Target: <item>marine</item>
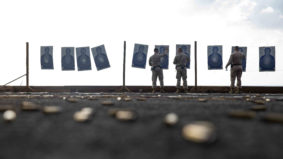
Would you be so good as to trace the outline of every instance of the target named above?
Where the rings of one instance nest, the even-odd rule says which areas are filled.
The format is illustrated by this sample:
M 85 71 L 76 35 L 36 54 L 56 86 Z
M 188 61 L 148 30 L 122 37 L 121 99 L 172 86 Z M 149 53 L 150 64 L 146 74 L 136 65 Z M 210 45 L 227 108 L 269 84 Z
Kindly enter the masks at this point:
M 236 46 L 234 51 L 230 56 L 229 60 L 225 68 L 226 68 L 227 71 L 227 67 L 230 65 L 231 65 L 230 76 L 231 82 L 230 89 L 229 93 L 233 93 L 234 91 L 234 86 L 236 77 L 237 79 L 237 88 L 235 92 L 235 93 L 239 93 L 241 88 L 241 78 L 243 69 L 242 66 L 242 62 L 245 57 L 245 56 L 241 51 L 240 53 L 239 48 L 240 47 Z
M 176 86 L 177 88 L 176 93 L 179 93 L 181 88 L 180 84 L 181 82 L 181 77 L 183 81 L 183 88 L 185 93 L 189 92 L 188 91 L 187 82 L 187 71 L 186 64 L 190 61 L 189 56 L 188 56 L 184 53 L 183 52 L 182 48 L 179 48 L 177 53 L 174 59 L 174 62 L 172 62 L 176 65 L 176 69 L 177 73 L 176 76 L 177 82 L 177 86 Z
M 161 58 L 164 56 L 168 55 L 168 52 L 164 53 L 165 54 L 160 54 L 158 49 L 156 47 L 154 50 L 154 55 L 151 56 L 149 60 L 149 65 L 151 66 L 152 76 L 152 93 L 155 93 L 156 91 L 156 86 L 157 88 L 156 82 L 158 77 L 159 78 L 160 84 L 160 92 L 164 93 L 165 92 L 164 89 L 163 75 L 163 71 L 161 67 Z

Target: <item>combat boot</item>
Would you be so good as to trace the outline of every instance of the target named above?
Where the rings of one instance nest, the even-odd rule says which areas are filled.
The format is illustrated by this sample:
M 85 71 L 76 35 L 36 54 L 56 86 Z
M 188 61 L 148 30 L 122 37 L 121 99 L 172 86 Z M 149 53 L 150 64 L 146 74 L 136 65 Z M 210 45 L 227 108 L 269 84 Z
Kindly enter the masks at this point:
M 177 88 L 176 93 L 180 93 L 180 90 L 178 89 Z
M 152 90 L 152 93 L 156 93 L 156 89 L 154 87 Z
M 184 93 L 188 93 L 188 89 L 185 88 L 184 91 Z
M 237 94 L 241 93 L 240 92 L 240 89 L 238 87 L 235 92 Z
M 229 92 L 229 94 L 233 94 L 233 89 L 231 88 Z
M 161 88 L 160 91 L 161 93 L 165 93 L 165 92 L 164 88 Z

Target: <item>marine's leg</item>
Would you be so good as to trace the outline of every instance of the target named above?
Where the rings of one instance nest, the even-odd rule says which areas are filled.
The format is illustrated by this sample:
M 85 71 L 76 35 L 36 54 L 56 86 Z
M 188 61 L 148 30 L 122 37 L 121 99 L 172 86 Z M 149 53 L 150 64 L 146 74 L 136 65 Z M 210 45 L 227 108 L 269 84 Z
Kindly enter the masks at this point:
M 241 88 L 241 81 L 242 73 L 242 69 L 240 66 L 237 71 L 237 93 L 239 93 Z
M 175 70 L 177 71 L 176 77 L 177 81 L 176 88 L 177 89 L 176 92 L 177 93 L 181 92 L 180 91 L 181 75 L 181 71 L 179 69 Z
M 182 70 L 182 74 L 183 86 L 185 92 L 187 93 L 188 92 L 187 81 L 187 72 L 186 68 Z
M 153 91 L 151 92 L 155 93 L 156 89 L 157 73 L 155 70 L 152 70 L 152 87 Z
M 236 76 L 235 67 L 233 67 L 231 68 L 230 77 L 231 83 L 230 88 L 230 92 L 228 93 L 233 93 L 233 92 L 235 81 Z
M 163 75 L 163 70 L 161 69 L 159 70 L 159 74 L 160 88 L 162 89 L 160 89 L 163 94 L 165 92 L 164 89 Z

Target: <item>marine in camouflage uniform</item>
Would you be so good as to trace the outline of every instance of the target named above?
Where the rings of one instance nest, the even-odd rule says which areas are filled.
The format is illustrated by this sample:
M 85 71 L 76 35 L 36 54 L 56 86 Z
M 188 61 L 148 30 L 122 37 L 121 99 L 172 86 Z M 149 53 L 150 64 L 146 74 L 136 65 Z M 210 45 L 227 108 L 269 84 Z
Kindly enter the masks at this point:
M 168 53 L 160 54 L 159 55 L 159 51 L 156 47 L 154 50 L 154 55 L 151 56 L 149 60 L 149 65 L 151 66 L 152 76 L 152 87 L 153 91 L 151 92 L 155 93 L 156 91 L 156 86 L 157 88 L 156 84 L 157 78 L 159 78 L 160 84 L 161 89 L 160 90 L 161 92 L 165 92 L 164 89 L 163 75 L 163 71 L 161 67 L 161 58 L 164 56 L 168 55 Z
M 176 74 L 177 82 L 177 89 L 176 93 L 179 93 L 180 91 L 181 86 L 180 85 L 181 81 L 181 77 L 183 81 L 183 87 L 185 92 L 188 92 L 187 83 L 187 73 L 186 64 L 190 61 L 189 57 L 185 54 L 181 48 L 179 48 L 177 54 L 174 59 L 174 62 L 173 62 L 176 66 L 177 76 Z
M 236 93 L 238 93 L 240 92 L 241 84 L 241 78 L 243 69 L 242 66 L 242 62 L 245 57 L 245 55 L 243 53 L 239 52 L 239 48 L 237 45 L 235 48 L 235 51 L 231 54 L 228 62 L 226 66 L 226 70 L 229 65 L 231 65 L 230 77 L 231 79 L 230 92 L 228 93 L 233 93 L 235 81 L 235 80 L 237 76 L 237 86 Z

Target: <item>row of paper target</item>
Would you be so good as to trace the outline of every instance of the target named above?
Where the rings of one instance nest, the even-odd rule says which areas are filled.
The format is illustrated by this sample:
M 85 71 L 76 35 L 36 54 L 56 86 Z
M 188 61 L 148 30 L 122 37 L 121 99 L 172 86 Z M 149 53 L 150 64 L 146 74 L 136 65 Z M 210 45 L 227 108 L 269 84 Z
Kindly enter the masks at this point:
M 104 44 L 90 49 L 89 47 L 80 47 L 76 48 L 72 47 L 61 47 L 61 62 L 62 70 L 75 70 L 75 50 L 76 52 L 76 56 L 78 71 L 91 70 L 91 65 L 90 50 L 91 50 L 93 57 L 97 70 L 105 69 L 111 67 L 107 55 L 106 50 Z M 269 47 L 259 47 L 259 71 L 275 71 L 275 49 L 274 45 Z M 207 49 L 208 61 L 208 70 L 216 70 L 223 69 L 223 60 L 222 56 L 223 54 L 223 50 L 221 45 L 216 45 L 212 46 L 208 46 Z M 132 67 L 141 68 L 145 69 L 146 65 L 148 50 L 148 45 L 140 44 L 135 44 L 133 54 L 132 63 Z M 53 46 L 41 46 L 41 69 L 54 69 L 53 62 Z M 169 52 L 169 45 L 154 45 L 159 51 L 160 55 L 168 52 L 168 55 L 161 57 L 161 67 L 168 70 Z M 191 49 L 191 45 L 180 45 L 176 44 L 176 52 L 180 47 L 186 55 L 190 57 Z M 240 47 L 239 51 L 243 53 L 245 57 L 242 62 L 244 72 L 246 68 L 247 47 Z M 187 68 L 190 68 L 190 60 L 186 65 Z M 234 48 L 233 46 L 230 53 L 233 53 Z

